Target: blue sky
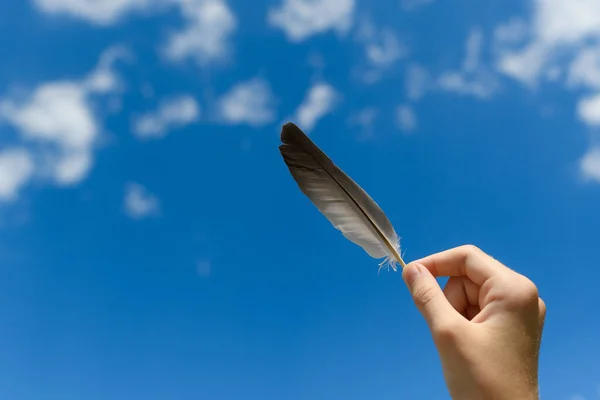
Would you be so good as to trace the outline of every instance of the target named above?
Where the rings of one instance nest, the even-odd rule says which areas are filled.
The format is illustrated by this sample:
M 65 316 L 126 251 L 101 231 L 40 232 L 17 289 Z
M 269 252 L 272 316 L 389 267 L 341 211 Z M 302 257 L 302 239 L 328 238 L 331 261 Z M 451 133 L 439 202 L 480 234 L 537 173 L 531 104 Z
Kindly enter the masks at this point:
M 598 1 L 527 0 L 518 2 L 307 0 L 30 0 L 1 2 L 0 11 L 0 305 L 0 399 L 38 400 L 163 399 L 426 399 L 447 397 L 439 364 L 425 324 L 415 309 L 398 273 L 378 273 L 377 261 L 343 238 L 297 189 L 278 152 L 280 124 L 293 120 L 380 203 L 401 236 L 407 261 L 470 242 L 536 281 L 549 308 L 540 364 L 542 399 L 600 400 L 598 296 L 596 290 L 600 186 L 600 9 Z

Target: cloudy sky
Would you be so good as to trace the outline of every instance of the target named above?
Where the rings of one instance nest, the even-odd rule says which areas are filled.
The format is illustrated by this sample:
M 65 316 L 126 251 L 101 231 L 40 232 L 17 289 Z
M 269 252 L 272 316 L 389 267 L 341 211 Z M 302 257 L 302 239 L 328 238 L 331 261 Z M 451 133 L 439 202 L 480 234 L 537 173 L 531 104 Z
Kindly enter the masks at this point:
M 438 360 L 425 325 L 415 310 L 398 273 L 377 273 L 377 263 L 333 229 L 296 187 L 278 153 L 279 129 L 284 121 L 295 121 L 381 204 L 402 237 L 407 261 L 468 242 L 476 245 L 536 281 L 549 309 L 542 354 L 541 389 L 543 399 L 600 400 L 599 299 L 593 279 L 598 268 L 600 180 L 600 1 L 514 0 L 480 2 L 428 0 L 30 0 L 0 3 L 0 304 L 0 400 L 163 399 L 430 399 L 447 397 Z

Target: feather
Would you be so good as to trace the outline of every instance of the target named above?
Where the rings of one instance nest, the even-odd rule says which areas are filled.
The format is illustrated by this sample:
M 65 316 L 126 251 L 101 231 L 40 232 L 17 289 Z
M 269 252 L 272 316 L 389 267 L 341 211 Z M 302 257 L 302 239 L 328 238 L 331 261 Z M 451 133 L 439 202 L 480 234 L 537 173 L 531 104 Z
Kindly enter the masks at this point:
M 363 248 L 371 257 L 379 259 L 386 257 L 379 267 L 391 266 L 396 272 L 398 263 L 405 268 L 400 252 L 399 238 L 389 220 L 374 200 L 355 182 L 331 161 L 329 157 L 321 150 L 294 124 L 290 122 L 282 126 L 280 152 L 290 172 L 301 190 L 314 204 L 325 217 L 348 239 Z

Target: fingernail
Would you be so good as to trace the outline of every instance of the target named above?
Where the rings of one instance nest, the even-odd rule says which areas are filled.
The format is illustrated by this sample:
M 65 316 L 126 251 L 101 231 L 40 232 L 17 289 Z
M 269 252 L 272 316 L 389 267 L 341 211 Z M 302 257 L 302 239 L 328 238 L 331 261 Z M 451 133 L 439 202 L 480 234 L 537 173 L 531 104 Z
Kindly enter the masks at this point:
M 410 282 L 414 281 L 421 273 L 421 271 L 418 265 L 413 263 L 407 265 L 403 272 L 403 276 L 405 280 L 405 281 Z

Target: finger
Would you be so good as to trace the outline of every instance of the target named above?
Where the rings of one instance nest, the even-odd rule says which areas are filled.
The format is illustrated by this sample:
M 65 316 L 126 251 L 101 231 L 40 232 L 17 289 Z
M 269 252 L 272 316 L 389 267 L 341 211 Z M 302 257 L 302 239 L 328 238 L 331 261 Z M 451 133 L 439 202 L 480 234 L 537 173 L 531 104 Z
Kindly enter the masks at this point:
M 466 310 L 469 303 L 466 293 L 462 277 L 450 277 L 443 291 L 448 301 L 453 307 L 457 311 L 466 318 Z
M 541 343 L 545 321 L 546 313 L 546 306 L 544 301 L 540 298 L 538 298 L 539 318 L 539 330 L 538 335 L 539 333 L 538 350 L 538 352 L 541 346 Z
M 464 316 L 468 317 L 466 312 L 470 305 L 479 309 L 479 294 L 480 288 L 466 277 L 460 277 L 452 276 L 448 281 L 444 289 L 444 293 L 450 304 L 460 313 Z
M 402 275 L 417 307 L 427 322 L 434 335 L 439 330 L 451 325 L 453 321 L 460 317 L 458 313 L 449 302 L 434 277 L 427 268 L 419 264 L 409 264 L 403 271 Z
M 463 282 L 465 289 L 465 293 L 466 293 L 469 304 L 475 306 L 480 306 L 479 297 L 481 288 L 467 277 L 462 277 Z
M 543 330 L 544 322 L 545 324 L 546 310 L 546 306 L 544 301 L 540 298 L 538 300 L 539 313 L 540 325 L 540 330 Z
M 506 274 L 511 270 L 476 247 L 468 245 L 459 247 L 432 255 L 414 262 L 424 265 L 434 276 L 467 276 L 471 281 L 480 286 L 487 280 L 494 276 Z

